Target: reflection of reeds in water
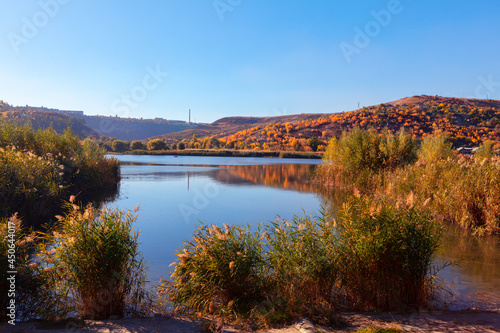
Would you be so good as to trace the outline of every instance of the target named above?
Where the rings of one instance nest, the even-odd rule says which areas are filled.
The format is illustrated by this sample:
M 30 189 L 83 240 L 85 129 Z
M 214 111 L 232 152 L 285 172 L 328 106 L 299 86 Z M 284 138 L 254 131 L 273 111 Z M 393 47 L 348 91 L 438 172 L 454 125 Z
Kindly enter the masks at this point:
M 218 181 L 231 184 L 246 183 L 274 187 L 303 192 L 315 192 L 315 187 L 311 180 L 316 165 L 300 164 L 277 164 L 275 165 L 249 165 L 227 166 L 221 166 L 221 169 L 216 172 L 215 177 Z
M 500 237 L 496 236 L 487 236 L 483 237 L 471 236 L 468 232 L 453 226 L 445 226 L 443 236 L 443 245 L 440 249 L 439 253 L 445 260 L 458 261 L 460 272 L 466 275 L 473 280 L 475 285 L 487 284 L 489 289 L 498 293 L 500 289 L 500 265 L 497 264 L 500 262 Z

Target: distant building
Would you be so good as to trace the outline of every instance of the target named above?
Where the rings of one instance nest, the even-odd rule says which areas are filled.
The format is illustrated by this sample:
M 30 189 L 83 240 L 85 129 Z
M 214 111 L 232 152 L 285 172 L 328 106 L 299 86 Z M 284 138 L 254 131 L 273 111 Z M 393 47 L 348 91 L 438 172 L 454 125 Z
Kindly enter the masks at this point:
M 471 155 L 478 149 L 477 147 L 475 148 L 461 147 L 457 149 L 458 153 L 466 155 Z
M 45 111 L 53 112 L 57 113 L 64 114 L 75 117 L 75 116 L 79 116 L 83 117 L 84 115 L 84 111 L 76 110 L 63 110 L 47 108 L 42 106 L 43 107 L 31 107 L 27 105 L 26 108 L 29 108 L 34 110 Z

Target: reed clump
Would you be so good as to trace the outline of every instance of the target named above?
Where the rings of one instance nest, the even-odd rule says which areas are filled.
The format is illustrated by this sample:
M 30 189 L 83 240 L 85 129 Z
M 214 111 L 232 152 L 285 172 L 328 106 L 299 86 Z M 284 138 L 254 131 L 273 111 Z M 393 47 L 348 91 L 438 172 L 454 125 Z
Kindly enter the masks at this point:
M 338 256 L 335 239 L 335 223 L 327 217 L 326 213 L 322 212 L 319 216 L 296 216 L 290 221 L 277 219 L 267 225 L 262 236 L 266 244 L 267 251 L 266 255 L 269 273 L 266 279 L 273 283 L 273 293 L 267 297 L 270 301 L 267 312 L 262 311 L 271 323 L 282 323 L 305 315 L 321 325 L 335 325 L 340 321 L 335 312 L 336 306 L 332 293 L 338 281 L 339 274 L 337 262 Z
M 441 231 L 430 216 L 415 208 L 410 197 L 408 205 L 399 209 L 361 199 L 346 203 L 339 213 L 337 243 L 338 262 L 341 285 L 351 306 L 357 309 L 364 309 L 389 311 L 394 310 L 410 310 L 426 308 L 434 297 L 434 288 L 430 270 L 433 258 L 440 243 Z
M 450 158 L 435 161 L 418 163 L 388 175 L 386 185 L 377 192 L 378 197 L 384 197 L 394 202 L 400 201 L 412 192 L 418 204 L 426 203 L 424 208 L 440 220 L 453 223 L 479 234 L 494 233 L 500 232 L 500 158 L 496 157 L 486 158 L 480 158 L 472 156 L 454 156 Z
M 22 217 L 25 225 L 39 226 L 42 221 L 47 221 L 60 212 L 62 200 L 73 193 L 82 193 L 79 200 L 86 201 L 98 201 L 115 194 L 120 178 L 118 160 L 105 157 L 106 150 L 90 139 L 81 140 L 69 130 L 60 135 L 50 128 L 36 131 L 27 125 L 22 126 L 14 123 L 0 123 L 0 216 L 10 216 L 16 212 Z
M 168 300 L 173 302 L 177 305 L 176 312 L 185 312 L 196 311 L 202 314 L 237 315 L 249 311 L 253 302 L 262 300 L 264 296 L 266 285 L 262 278 L 265 273 L 261 270 L 265 269 L 263 247 L 257 234 L 250 232 L 247 228 L 224 225 L 223 229 L 215 225 L 209 226 L 202 226 L 195 230 L 193 240 L 189 242 L 184 242 L 183 249 L 177 252 L 178 260 L 174 263 L 175 269 L 171 280 L 163 280 L 160 288 L 161 294 L 168 295 Z
M 392 170 L 414 162 L 417 155 L 417 142 L 402 130 L 396 134 L 387 132 L 381 134 L 372 129 L 366 130 L 356 128 L 349 133 L 344 132 L 339 139 L 334 138 L 330 141 L 323 158 L 324 163 L 318 167 L 318 174 L 324 184 L 342 189 L 355 187 L 367 191 L 378 186 L 381 181 L 380 175 L 382 171 Z
M 440 134 L 424 137 L 416 151 L 417 144 L 407 136 L 400 133 L 397 138 L 389 136 L 382 140 L 375 132 L 356 129 L 350 133 L 346 133 L 338 140 L 332 139 L 325 154 L 324 163 L 317 169 L 317 178 L 324 188 L 362 193 L 375 199 L 382 200 L 395 206 L 411 195 L 416 203 L 439 220 L 454 223 L 464 228 L 480 234 L 500 232 L 500 158 L 493 154 L 491 142 L 486 142 L 475 156 L 460 155 L 453 149 L 450 140 L 444 135 Z M 380 155 L 383 146 L 380 142 L 399 142 L 388 146 L 413 147 L 406 149 L 389 149 L 392 153 Z M 376 156 L 387 156 L 380 159 Z
M 112 210 L 105 207 L 97 209 L 89 205 L 83 208 L 71 202 L 67 215 L 59 217 L 58 227 L 51 232 L 43 234 L 43 240 L 33 261 L 38 264 L 42 272 L 51 283 L 55 304 L 51 311 L 62 318 L 75 311 L 84 319 L 106 319 L 113 315 L 122 316 L 130 312 L 140 312 L 148 297 L 144 289 L 145 281 L 145 263 L 139 250 L 139 232 L 133 232 L 133 224 L 136 218 L 131 211 L 123 212 L 117 209 Z

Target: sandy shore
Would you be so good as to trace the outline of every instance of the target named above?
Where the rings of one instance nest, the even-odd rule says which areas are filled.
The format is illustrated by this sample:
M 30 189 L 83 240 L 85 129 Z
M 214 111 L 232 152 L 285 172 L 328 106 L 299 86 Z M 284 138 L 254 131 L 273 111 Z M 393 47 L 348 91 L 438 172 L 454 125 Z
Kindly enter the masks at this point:
M 476 311 L 472 310 L 452 312 L 423 312 L 410 315 L 397 315 L 386 313 L 382 314 L 362 313 L 343 313 L 342 317 L 350 324 L 342 328 L 330 329 L 322 327 L 316 327 L 307 320 L 302 320 L 288 328 L 276 329 L 262 332 L 282 333 L 317 332 L 352 332 L 366 326 L 391 327 L 398 327 L 408 332 L 500 332 L 500 309 L 493 311 Z M 57 324 L 51 324 L 39 322 L 19 323 L 14 326 L 4 323 L 0 325 L 0 332 L 24 333 L 24 332 L 47 333 L 54 332 L 59 333 L 68 332 L 78 333 L 83 332 L 110 333 L 136 333 L 157 332 L 182 333 L 201 332 L 202 322 L 182 317 L 156 317 L 154 318 L 130 319 L 121 319 L 101 321 L 95 321 L 69 322 Z M 223 332 L 245 332 L 234 327 L 224 327 Z

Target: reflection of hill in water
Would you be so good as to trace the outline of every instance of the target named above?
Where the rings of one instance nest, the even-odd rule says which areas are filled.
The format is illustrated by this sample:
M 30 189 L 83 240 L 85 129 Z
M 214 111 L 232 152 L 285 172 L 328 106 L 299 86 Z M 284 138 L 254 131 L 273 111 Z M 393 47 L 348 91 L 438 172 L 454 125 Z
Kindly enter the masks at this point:
M 230 184 L 248 184 L 263 185 L 297 191 L 314 192 L 314 187 L 310 179 L 316 165 L 296 164 L 278 164 L 276 165 L 251 165 L 229 166 L 220 166 L 220 169 L 213 171 L 209 175 L 219 182 Z

